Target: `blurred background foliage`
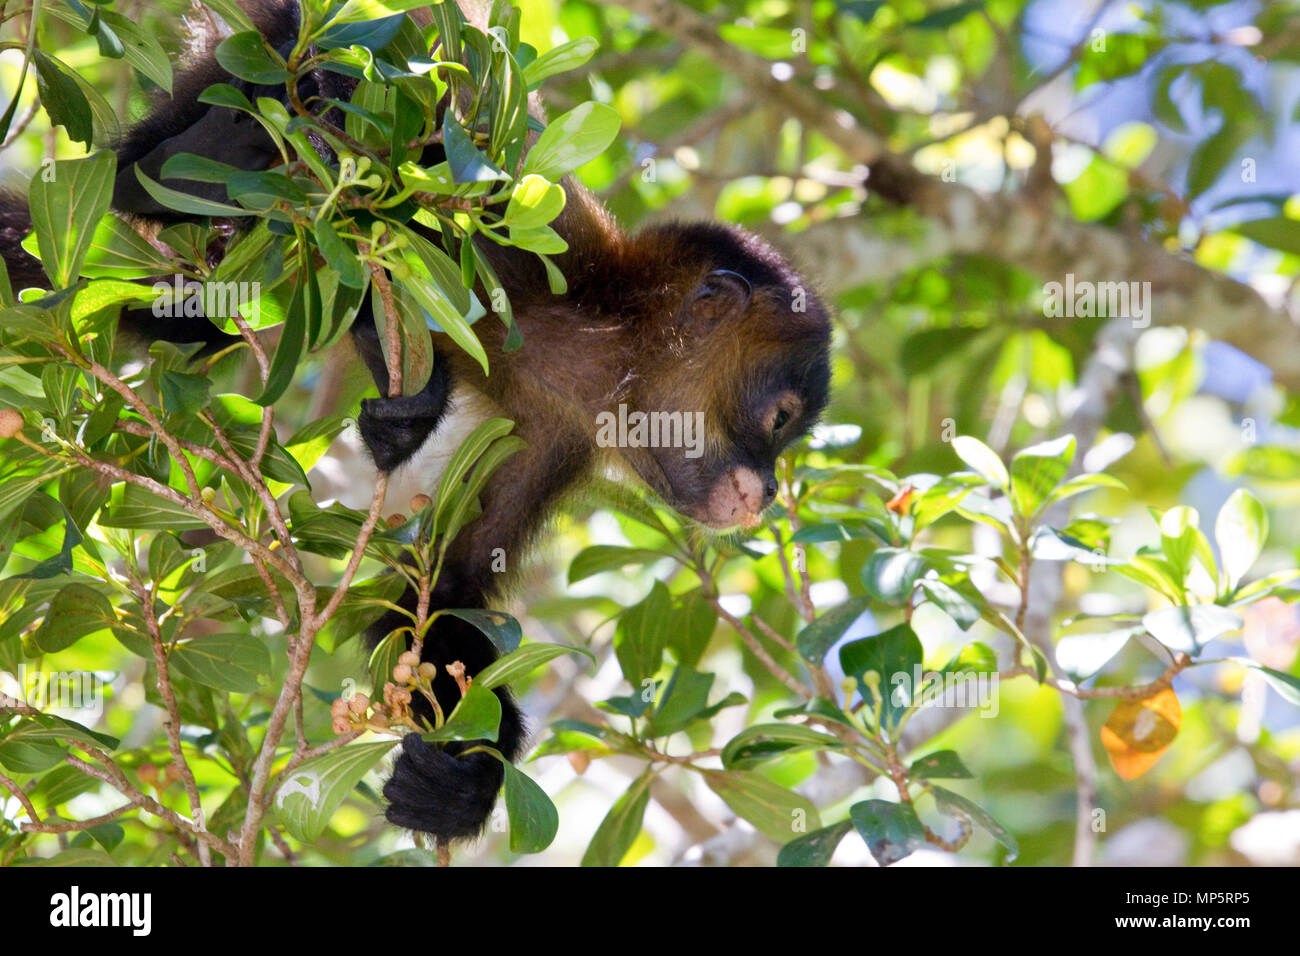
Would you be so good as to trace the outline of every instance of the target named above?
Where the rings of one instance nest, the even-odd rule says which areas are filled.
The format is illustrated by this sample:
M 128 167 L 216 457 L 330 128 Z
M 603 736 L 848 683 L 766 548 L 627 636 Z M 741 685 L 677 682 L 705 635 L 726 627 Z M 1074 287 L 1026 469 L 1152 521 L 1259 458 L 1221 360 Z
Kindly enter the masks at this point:
M 902 475 L 960 469 L 951 437 L 977 435 L 1002 456 L 1069 430 L 1105 317 L 1049 317 L 1043 287 L 1070 274 L 1099 281 L 1157 281 L 1151 327 L 1135 334 L 1086 453 L 1129 489 L 1095 491 L 1086 508 L 1114 517 L 1110 554 L 1125 557 L 1160 537 L 1149 508 L 1196 507 L 1206 528 L 1234 488 L 1247 487 L 1266 505 L 1272 529 L 1257 574 L 1300 564 L 1300 338 L 1273 334 L 1291 325 L 1300 255 L 1300 3 L 855 0 L 600 4 L 577 0 L 522 0 L 522 38 L 542 51 L 571 38 L 594 36 L 601 46 L 586 68 L 547 83 L 542 92 L 552 115 L 590 98 L 616 107 L 625 133 L 580 175 L 628 228 L 667 217 L 720 217 L 763 233 L 805 266 L 837 308 L 833 407 L 800 459 L 806 465 L 868 464 Z M 1300 863 L 1300 712 L 1236 664 L 1181 673 L 1173 682 L 1184 712 L 1178 738 L 1150 772 L 1127 782 L 1110 770 L 1098 737 L 1109 707 L 1085 705 L 1104 816 L 1100 861 L 1148 864 Z M 522 695 L 539 737 L 552 719 L 593 717 L 589 703 L 629 692 L 612 650 L 613 614 L 644 599 L 656 578 L 680 591 L 688 574 L 670 559 L 568 583 L 568 562 L 592 544 L 657 545 L 646 527 L 579 500 L 516 591 L 512 605 L 530 638 L 591 644 L 601 666 L 561 658 Z M 997 719 L 965 718 L 940 731 L 927 746 L 958 751 L 975 776 L 959 787 L 1014 832 L 1023 864 L 1068 864 L 1074 839 L 1075 787 L 1059 692 L 1025 678 L 1003 681 Z M 626 862 L 771 862 L 776 844 L 726 837 L 732 814 L 693 774 L 662 775 Z M 490 831 L 471 857 L 486 862 L 577 863 L 605 812 L 643 767 L 632 757 L 583 762 L 550 755 L 529 768 L 560 809 L 558 839 L 541 857 L 513 858 L 502 834 Z M 712 634 L 700 666 L 718 675 L 713 692 L 739 691 L 750 701 L 695 729 L 694 748 L 715 746 L 789 702 L 784 689 L 723 624 Z M 766 558 L 731 562 L 719 585 L 732 614 L 756 612 L 786 636 L 800 625 L 768 530 Z M 1247 655 L 1296 676 L 1300 626 L 1295 604 L 1269 600 L 1247 610 L 1245 627 L 1207 648 L 1211 657 Z M 281 404 L 286 423 L 352 412 L 371 387 L 361 368 L 318 355 Z M 91 82 L 120 118 L 142 114 L 145 94 L 122 64 L 100 58 L 95 42 L 62 22 L 47 22 L 42 42 Z M 362 863 L 411 844 L 381 823 L 376 803 L 348 802 L 305 862 Z M 1068 563 L 1054 618 L 1146 610 L 1159 602 L 1123 575 Z M 1070 224 L 1074 253 L 1049 269 L 960 241 L 999 209 L 1047 237 L 1056 223 Z M 812 601 L 821 609 L 865 593 L 860 573 L 876 545 L 866 537 L 807 546 Z M 37 113 L 0 155 L 0 177 L 17 186 L 47 157 L 82 153 Z M 339 442 L 314 470 L 314 495 L 362 507 L 369 496 L 357 443 Z M 180 0 L 120 1 L 115 6 L 176 55 L 185 52 L 178 17 L 203 15 Z M 136 742 L 156 738 L 159 717 L 137 675 L 114 688 L 128 706 L 110 710 L 108 732 Z M 1161 289 L 1161 276 L 1103 268 L 1136 246 L 1194 266 L 1184 288 Z M 880 155 L 855 155 L 842 130 L 851 128 L 927 179 L 924 203 L 913 184 L 874 186 Z M 138 667 L 108 635 L 70 650 L 59 667 L 111 671 Z M 964 639 L 945 617 L 915 616 L 928 664 L 944 662 Z M 1134 643 L 1106 666 L 1104 683 L 1144 683 L 1162 666 Z M 826 768 L 804 752 L 767 763 L 762 771 L 784 786 L 801 787 Z M 1197 303 L 1198 282 L 1220 290 L 1224 275 L 1245 287 L 1220 310 L 1161 311 L 1160 303 Z M 959 858 L 931 850 L 913 854 L 912 863 L 998 862 L 1001 849 L 981 834 Z M 333 688 L 357 671 L 344 653 L 314 664 L 310 684 Z M 935 530 L 938 544 L 980 550 L 984 528 L 954 521 Z M 889 626 L 898 612 L 874 603 L 858 634 Z M 809 93 L 796 109 L 755 76 Z M 19 60 L 0 54 L 0 89 L 13 90 Z M 954 208 L 969 186 L 1003 205 Z M 870 862 L 864 846 L 844 843 L 837 862 Z M 854 795 L 892 797 L 892 785 L 879 780 Z M 935 245 L 935 225 L 956 237 Z M 848 796 L 821 816 L 842 816 Z M 142 843 L 132 862 L 153 862 Z

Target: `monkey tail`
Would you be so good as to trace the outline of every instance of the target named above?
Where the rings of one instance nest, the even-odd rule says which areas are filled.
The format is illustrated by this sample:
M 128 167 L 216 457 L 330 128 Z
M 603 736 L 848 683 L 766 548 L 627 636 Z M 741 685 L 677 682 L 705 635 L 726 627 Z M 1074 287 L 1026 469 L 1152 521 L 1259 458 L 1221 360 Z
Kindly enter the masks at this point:
M 385 816 L 391 824 L 430 834 L 441 841 L 472 839 L 483 833 L 504 780 L 504 769 L 498 758 L 484 751 L 466 753 L 480 746 L 491 746 L 512 763 L 520 756 L 526 737 L 525 721 L 510 691 L 501 686 L 494 690 L 501 704 L 502 715 L 496 741 L 479 740 L 429 744 L 417 733 L 406 734 L 392 774 L 382 791 L 389 804 Z M 433 663 L 438 670 L 433 682 L 433 692 L 444 714 L 449 714 L 461 697 L 458 685 L 445 666 L 459 660 L 470 675 L 477 673 L 498 656 L 490 640 L 474 626 L 451 616 L 440 617 L 431 627 L 422 648 L 421 660 Z M 392 611 L 373 627 L 367 636 L 371 644 L 410 620 Z M 418 715 L 431 720 L 433 708 L 417 694 L 411 706 Z M 415 608 L 415 592 L 408 592 L 401 601 L 404 607 Z

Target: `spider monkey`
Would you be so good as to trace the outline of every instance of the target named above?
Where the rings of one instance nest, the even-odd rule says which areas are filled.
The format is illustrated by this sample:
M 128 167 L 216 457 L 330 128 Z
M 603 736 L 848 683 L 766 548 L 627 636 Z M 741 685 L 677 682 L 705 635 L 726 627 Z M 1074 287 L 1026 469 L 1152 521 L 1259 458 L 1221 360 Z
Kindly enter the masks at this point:
M 500 554 L 514 567 L 559 501 L 599 469 L 613 467 L 637 477 L 679 513 L 713 530 L 753 527 L 777 494 L 775 458 L 813 425 L 828 400 L 830 321 L 825 305 L 789 263 L 758 238 L 732 225 L 668 223 L 626 235 L 591 193 L 566 176 L 566 208 L 552 225 L 569 245 L 554 261 L 568 280 L 567 293 L 552 294 L 542 264 L 530 253 L 484 241 L 480 245 L 509 295 L 525 345 L 507 352 L 502 323 L 476 325 L 489 359 L 491 375 L 442 334 L 434 334 L 435 365 L 420 395 L 364 400 L 358 424 L 376 467 L 430 490 L 437 480 L 424 465 L 429 452 L 444 451 L 456 416 L 498 414 L 510 418 L 527 446 L 498 469 L 481 495 L 482 513 L 452 542 L 430 607 L 484 608 L 501 595 L 506 574 L 493 573 Z M 163 159 L 176 152 L 195 152 L 247 169 L 266 168 L 272 152 L 258 125 L 194 99 L 209 83 L 232 80 L 209 58 L 179 77 L 174 97 L 133 129 L 120 148 L 116 209 L 155 223 L 179 218 L 134 188 L 133 162 L 155 176 Z M 449 841 L 481 833 L 503 782 L 504 769 L 489 753 L 464 753 L 480 741 L 436 746 L 408 733 L 384 792 L 389 822 Z M 598 415 L 629 411 L 703 413 L 705 441 L 698 448 L 602 447 L 597 440 Z M 458 660 L 472 676 L 497 657 L 493 644 L 479 630 L 455 617 L 438 617 L 423 645 L 422 659 L 438 666 L 433 690 L 444 713 L 454 708 L 461 691 L 444 666 Z M 260 0 L 247 8 L 273 45 L 291 42 L 298 26 L 296 1 Z M 352 326 L 354 344 L 385 396 L 389 382 L 373 318 L 363 312 Z M 521 756 L 526 736 L 524 720 L 508 689 L 499 688 L 503 714 L 495 747 L 511 762 Z M 13 210 L 2 210 L 0 221 L 11 276 L 43 282 L 13 240 L 28 229 Z M 410 620 L 390 611 L 368 633 L 371 645 Z M 215 332 L 209 324 L 204 331 L 152 328 L 152 335 L 177 341 Z M 441 161 L 441 147 L 430 147 L 425 164 Z

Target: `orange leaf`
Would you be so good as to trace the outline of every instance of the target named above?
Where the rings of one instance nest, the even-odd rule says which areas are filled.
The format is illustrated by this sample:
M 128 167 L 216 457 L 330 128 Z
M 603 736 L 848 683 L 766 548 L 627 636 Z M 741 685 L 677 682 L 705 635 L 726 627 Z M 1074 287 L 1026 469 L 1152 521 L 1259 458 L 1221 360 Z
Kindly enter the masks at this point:
M 1182 712 L 1177 696 L 1169 687 L 1149 698 L 1141 700 L 1125 700 L 1118 703 L 1099 734 L 1115 772 L 1124 780 L 1132 780 L 1149 770 L 1173 742 L 1181 726 Z

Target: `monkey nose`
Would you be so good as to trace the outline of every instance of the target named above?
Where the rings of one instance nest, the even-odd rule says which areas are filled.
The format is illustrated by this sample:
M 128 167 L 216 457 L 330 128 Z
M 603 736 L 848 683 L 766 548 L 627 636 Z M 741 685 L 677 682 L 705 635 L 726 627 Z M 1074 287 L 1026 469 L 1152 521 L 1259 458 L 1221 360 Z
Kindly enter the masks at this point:
M 777 479 L 773 476 L 769 476 L 764 484 L 763 499 L 763 507 L 766 507 L 774 501 L 779 489 Z

